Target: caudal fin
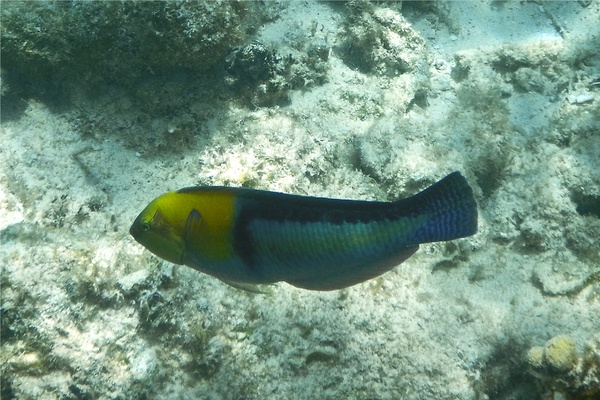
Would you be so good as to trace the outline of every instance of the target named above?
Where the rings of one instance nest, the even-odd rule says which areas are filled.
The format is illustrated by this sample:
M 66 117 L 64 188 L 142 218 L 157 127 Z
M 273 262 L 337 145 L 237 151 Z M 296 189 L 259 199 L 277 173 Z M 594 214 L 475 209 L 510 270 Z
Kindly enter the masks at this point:
M 451 240 L 471 236 L 477 232 L 477 222 L 478 216 L 477 207 L 472 190 L 465 178 L 457 171 L 456 171 L 419 193 L 409 198 L 399 201 L 403 207 L 407 207 L 417 214 L 431 216 L 414 233 L 413 239 L 418 243 L 422 243 Z

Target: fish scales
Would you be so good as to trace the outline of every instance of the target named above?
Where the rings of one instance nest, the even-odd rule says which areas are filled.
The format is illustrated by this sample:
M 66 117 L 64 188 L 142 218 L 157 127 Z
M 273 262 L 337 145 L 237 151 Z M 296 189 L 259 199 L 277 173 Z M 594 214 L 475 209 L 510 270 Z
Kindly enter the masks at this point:
M 392 250 L 394 244 L 401 240 L 394 237 L 390 234 L 391 223 L 384 221 L 369 223 L 351 223 L 335 224 L 319 222 L 279 222 L 262 220 L 253 222 L 249 230 L 254 249 L 254 253 L 251 258 L 245 261 L 260 265 L 262 269 L 276 269 L 282 266 L 281 277 L 285 277 L 293 267 L 305 271 L 309 269 L 317 270 L 326 266 L 333 267 L 332 263 L 340 264 L 340 268 L 351 260 L 359 259 L 368 260 L 373 254 Z

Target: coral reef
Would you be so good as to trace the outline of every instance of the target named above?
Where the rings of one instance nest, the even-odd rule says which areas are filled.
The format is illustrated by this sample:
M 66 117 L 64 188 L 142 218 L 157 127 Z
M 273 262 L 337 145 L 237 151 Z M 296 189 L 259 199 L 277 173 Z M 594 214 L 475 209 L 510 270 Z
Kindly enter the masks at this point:
M 187 69 L 198 72 L 204 72 L 223 60 L 230 48 L 240 43 L 264 21 L 273 17 L 272 9 L 257 2 L 217 1 L 119 2 L 49 1 L 45 2 L 5 2 L 2 7 L 2 24 L 1 28 L 3 68 L 10 79 L 18 81 L 20 90 L 39 95 L 41 85 L 48 91 L 84 82 L 97 88 L 114 82 L 128 86 L 152 76 L 159 76 L 172 69 Z
M 575 341 L 571 337 L 564 335 L 559 335 L 548 340 L 544 346 L 533 346 L 527 354 L 527 359 L 530 369 L 530 373 L 536 378 L 536 382 L 543 394 L 544 398 L 557 398 L 557 396 L 567 399 L 591 400 L 600 397 L 600 338 L 595 338 L 586 345 L 582 353 L 578 354 Z
M 236 91 L 236 96 L 245 100 L 245 104 L 253 107 L 283 105 L 289 102 L 289 91 L 296 89 L 308 89 L 312 86 L 322 84 L 326 82 L 328 67 L 329 50 L 326 46 L 312 45 L 307 48 L 301 58 L 297 59 L 292 55 L 283 56 L 273 49 L 269 49 L 264 45 L 258 42 L 254 42 L 244 47 L 235 49 L 227 56 L 227 69 L 231 76 L 231 90 Z
M 390 76 L 394 76 L 411 71 L 417 68 L 425 68 L 428 63 L 424 41 L 404 18 L 398 13 L 389 8 L 379 8 L 368 2 L 349 2 L 348 11 L 342 35 L 343 43 L 343 60 L 351 66 L 354 66 L 367 73 L 372 73 Z

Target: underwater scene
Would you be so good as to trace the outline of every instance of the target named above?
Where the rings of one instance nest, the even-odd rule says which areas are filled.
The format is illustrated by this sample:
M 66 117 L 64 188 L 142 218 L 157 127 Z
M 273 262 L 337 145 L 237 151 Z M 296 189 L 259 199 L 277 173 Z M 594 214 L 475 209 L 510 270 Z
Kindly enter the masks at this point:
M 169 399 L 600 400 L 600 0 L 344 1 L 0 1 L 1 94 L 0 171 L 1 399 Z

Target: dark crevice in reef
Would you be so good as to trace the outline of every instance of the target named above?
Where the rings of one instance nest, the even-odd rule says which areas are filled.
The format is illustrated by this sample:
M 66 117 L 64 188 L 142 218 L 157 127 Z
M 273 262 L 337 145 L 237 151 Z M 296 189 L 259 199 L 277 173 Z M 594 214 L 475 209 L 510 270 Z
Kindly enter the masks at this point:
M 571 196 L 571 200 L 575 203 L 577 213 L 583 216 L 595 216 L 596 218 L 600 218 L 600 196 L 588 195 L 578 192 L 573 192 Z
M 479 378 L 473 382 L 473 387 L 479 398 L 487 398 L 491 400 L 513 400 L 536 399 L 541 398 L 539 391 L 528 373 L 524 361 L 524 354 L 526 346 L 523 344 L 511 339 L 506 343 L 499 345 L 482 367 Z

